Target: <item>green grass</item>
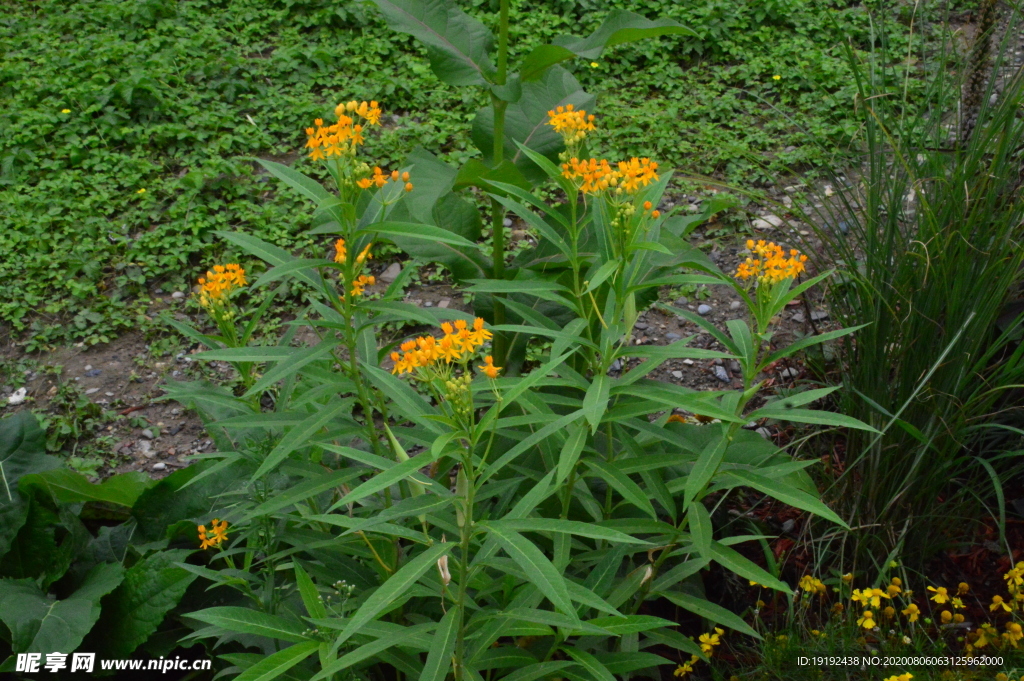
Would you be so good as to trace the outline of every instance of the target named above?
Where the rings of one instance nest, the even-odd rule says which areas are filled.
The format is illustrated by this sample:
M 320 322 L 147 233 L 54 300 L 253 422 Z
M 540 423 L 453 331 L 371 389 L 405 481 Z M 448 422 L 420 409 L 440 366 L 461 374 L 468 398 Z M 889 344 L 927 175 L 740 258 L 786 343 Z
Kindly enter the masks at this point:
M 0 99 L 0 255 L 0 325 L 31 351 L 66 341 L 104 342 L 145 321 L 146 295 L 154 289 L 186 290 L 212 261 L 239 257 L 212 236 L 214 230 L 240 229 L 292 250 L 320 247 L 302 235 L 309 219 L 299 200 L 254 168 L 249 156 L 293 160 L 305 141 L 303 129 L 342 99 L 377 99 L 393 119 L 367 148 L 382 164 L 393 166 L 418 144 L 457 164 L 475 155 L 468 133 L 474 113 L 485 103 L 477 90 L 447 88 L 433 76 L 422 53 L 409 38 L 390 33 L 372 8 L 323 0 L 70 1 L 48 0 L 29 4 L 5 0 L 0 21 Z M 699 31 L 700 38 L 655 40 L 611 51 L 594 69 L 584 62 L 572 65 L 585 87 L 599 95 L 602 132 L 594 146 L 613 136 L 629 153 L 657 158 L 664 166 L 749 184 L 768 181 L 791 167 L 813 168 L 843 147 L 856 127 L 850 112 L 850 83 L 836 36 L 839 29 L 860 47 L 869 39 L 867 12 L 841 3 L 785 0 L 748 5 L 724 1 L 573 3 L 551 0 L 513 9 L 514 43 L 522 51 L 559 33 L 589 31 L 615 6 L 673 17 Z M 496 8 L 484 1 L 465 8 L 493 24 Z M 300 158 L 299 167 L 315 174 L 313 166 Z M 918 16 L 918 28 L 933 19 Z

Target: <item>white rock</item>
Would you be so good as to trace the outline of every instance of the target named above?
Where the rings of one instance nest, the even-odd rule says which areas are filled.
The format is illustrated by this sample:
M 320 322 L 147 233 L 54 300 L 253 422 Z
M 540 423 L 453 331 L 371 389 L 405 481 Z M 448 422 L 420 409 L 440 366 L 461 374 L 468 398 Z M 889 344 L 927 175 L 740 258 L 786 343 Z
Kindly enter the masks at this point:
M 691 366 L 694 364 L 693 360 L 689 359 L 684 359 L 682 360 L 685 365 Z
M 713 366 L 713 373 L 717 379 L 721 381 L 726 383 L 730 381 L 730 377 L 724 368 L 720 366 Z
M 92 388 L 85 391 L 85 395 L 91 395 L 97 393 L 101 389 L 97 388 Z
M 400 263 L 391 263 L 378 278 L 382 283 L 392 283 L 400 274 L 402 270 Z
M 7 402 L 8 406 L 15 406 L 24 403 L 27 398 L 27 388 L 22 387 L 12 393 Z
M 677 379 L 682 379 L 684 374 L 680 371 L 672 371 L 672 376 Z
M 732 301 L 730 304 L 730 309 L 735 310 L 740 308 L 742 304 L 740 301 Z
M 711 306 L 704 304 L 700 304 L 697 309 L 698 314 L 705 315 L 709 314 L 712 310 Z
M 91 364 L 87 364 L 84 368 L 84 371 L 91 371 L 93 368 Z
M 448 308 L 451 302 L 450 298 L 445 298 L 440 301 L 439 302 L 437 306 L 439 308 Z
M 799 373 L 798 369 L 792 368 L 786 368 L 781 371 L 780 374 L 783 378 L 795 378 Z
M 754 431 L 759 435 L 766 439 L 770 439 L 771 435 L 770 431 L 764 427 L 759 427 Z
M 159 463 L 154 464 L 152 468 L 152 470 L 157 471 L 161 471 L 166 469 L 166 463 L 162 462 L 157 462 Z
M 147 458 L 151 458 L 156 454 L 152 450 L 152 446 L 150 442 L 145 440 L 140 440 L 137 444 L 139 450 L 141 454 Z
M 768 214 L 758 219 L 753 221 L 752 226 L 755 229 L 770 229 L 779 227 L 784 224 L 784 219 L 772 214 Z
M 186 297 L 184 293 L 180 291 L 176 291 L 171 294 L 172 299 L 179 300 L 183 299 Z
M 150 440 L 154 438 L 154 433 L 149 429 L 144 429 L 141 433 L 142 437 L 143 437 Z

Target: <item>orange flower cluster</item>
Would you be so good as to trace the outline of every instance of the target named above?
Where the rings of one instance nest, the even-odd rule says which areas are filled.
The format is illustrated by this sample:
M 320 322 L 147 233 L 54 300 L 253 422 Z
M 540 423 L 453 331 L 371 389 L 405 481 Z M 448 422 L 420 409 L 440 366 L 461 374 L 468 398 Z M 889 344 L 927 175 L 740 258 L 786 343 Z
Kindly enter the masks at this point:
M 643 205 L 644 210 L 645 214 L 649 212 L 651 217 L 654 219 L 660 218 L 660 211 L 656 210 L 652 210 L 653 206 L 652 202 L 646 200 Z
M 391 357 L 394 363 L 392 374 L 412 373 L 417 367 L 424 367 L 434 362 L 442 361 L 446 363 L 463 362 L 484 343 L 492 337 L 492 333 L 484 328 L 484 319 L 476 318 L 471 329 L 465 320 L 458 320 L 453 324 L 446 322 L 440 325 L 445 334 L 440 340 L 430 335 L 407 341 L 400 346 L 402 353 L 392 352 Z M 493 367 L 493 358 L 486 366 L 491 367 L 496 375 L 500 367 Z M 485 373 L 491 374 L 484 368 Z
M 564 106 L 559 106 L 554 110 L 548 111 L 549 123 L 556 132 L 562 135 L 566 146 L 576 145 L 583 140 L 587 132 L 595 130 L 594 115 L 589 115 L 583 110 L 575 110 L 572 104 Z
M 325 127 L 323 119 L 315 119 L 314 126 L 306 129 L 308 140 L 305 146 L 311 149 L 310 156 L 314 161 L 334 156 L 354 155 L 358 146 L 364 142 L 362 134 L 363 128 L 350 114 L 355 114 L 371 125 L 379 125 L 381 112 L 377 101 L 365 102 L 352 101 L 345 104 L 339 104 L 336 108 L 337 123 Z
M 619 179 L 618 175 L 606 160 L 589 159 L 581 161 L 573 156 L 567 163 L 562 163 L 563 177 L 577 182 L 580 190 L 588 194 L 596 194 L 616 185 Z
M 398 171 L 392 171 L 389 175 L 383 172 L 380 167 L 375 167 L 372 176 L 358 180 L 356 184 L 363 189 L 367 189 L 374 185 L 379 188 L 383 187 L 389 180 L 394 181 L 401 181 L 405 183 L 405 191 L 412 191 L 413 185 L 409 182 L 410 176 L 409 172 L 404 172 L 400 175 Z
M 359 296 L 363 295 L 365 287 L 375 285 L 376 281 L 374 276 L 360 275 L 353 283 L 352 291 L 351 292 L 353 296 Z
M 204 525 L 198 525 L 198 536 L 201 542 L 200 549 L 204 550 L 217 545 L 227 540 L 227 529 L 228 525 L 227 521 L 220 521 L 214 518 L 211 523 L 211 529 L 208 533 Z
M 622 190 L 632 194 L 654 181 L 658 181 L 659 177 L 656 172 L 658 164 L 646 157 L 638 159 L 634 157 L 627 161 L 619 161 L 618 166 Z
M 617 162 L 618 170 L 614 169 L 607 160 L 590 159 L 582 160 L 574 157 L 562 165 L 563 177 L 576 181 L 581 191 L 588 194 L 597 194 L 611 187 L 617 187 L 628 194 L 634 194 L 640 189 L 659 179 L 657 172 L 658 164 L 647 158 L 632 158 L 628 161 Z
M 204 308 L 208 308 L 223 301 L 227 295 L 237 288 L 247 284 L 244 270 L 239 264 L 215 265 L 213 270 L 207 272 L 205 277 L 201 277 L 197 280 L 200 286 L 199 302 Z
M 345 264 L 347 256 L 347 247 L 344 239 L 340 238 L 335 242 L 335 256 L 334 261 L 339 264 Z M 357 257 L 356 264 L 361 265 L 367 260 L 373 257 L 370 251 L 372 244 L 367 244 Z
M 795 249 L 790 249 L 788 258 L 784 249 L 776 244 L 771 242 L 748 240 L 746 245 L 758 258 L 748 257 L 745 262 L 739 265 L 735 277 L 741 279 L 756 277 L 760 282 L 772 284 L 795 277 L 806 269 L 804 264 L 807 259 L 807 255 L 802 255 Z

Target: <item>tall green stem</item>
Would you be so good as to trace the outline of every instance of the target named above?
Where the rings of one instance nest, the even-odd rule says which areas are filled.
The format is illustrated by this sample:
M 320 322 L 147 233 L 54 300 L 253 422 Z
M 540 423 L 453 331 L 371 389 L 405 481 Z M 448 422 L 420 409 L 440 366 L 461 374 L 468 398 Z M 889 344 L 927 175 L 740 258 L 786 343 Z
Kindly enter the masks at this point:
M 505 213 L 504 207 L 497 201 L 493 199 L 491 204 L 493 251 L 493 279 L 504 279 L 505 263 L 504 220 Z M 504 87 L 507 77 L 509 6 L 509 0 L 500 0 L 500 7 L 496 84 Z M 491 97 L 494 125 L 494 168 L 500 166 L 504 159 L 505 115 L 507 103 L 492 93 Z M 495 333 L 492 353 L 496 364 L 504 366 L 507 354 L 507 337 L 503 332 Z M 505 308 L 503 302 L 504 294 L 495 294 L 493 318 L 495 325 L 505 324 Z

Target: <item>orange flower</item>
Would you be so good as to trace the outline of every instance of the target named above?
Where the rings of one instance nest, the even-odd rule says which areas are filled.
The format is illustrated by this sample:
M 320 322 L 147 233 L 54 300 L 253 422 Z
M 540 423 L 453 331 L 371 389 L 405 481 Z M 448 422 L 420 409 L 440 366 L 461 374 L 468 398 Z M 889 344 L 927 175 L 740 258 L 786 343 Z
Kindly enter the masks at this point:
M 491 379 L 496 379 L 502 367 L 494 367 L 492 355 L 487 355 L 484 360 L 485 364 L 477 367 L 480 370 Z
M 769 242 L 748 240 L 746 245 L 758 258 L 748 257 L 745 262 L 740 264 L 734 276 L 740 279 L 757 278 L 759 282 L 773 284 L 795 277 L 806 269 L 804 264 L 807 259 L 807 255 L 801 255 L 796 249 L 791 249 L 788 258 L 783 248 L 774 243 Z
M 208 271 L 205 277 L 201 277 L 197 280 L 200 286 L 199 301 L 204 308 L 210 309 L 224 302 L 227 296 L 236 289 L 247 284 L 244 268 L 237 264 L 231 263 L 226 265 L 215 265 L 212 271 Z
M 227 539 L 227 529 L 228 525 L 227 521 L 220 521 L 214 518 L 211 523 L 211 528 L 209 532 L 204 525 L 197 526 L 198 532 L 198 536 L 201 542 L 200 549 L 204 550 L 211 547 L 216 546 L 223 542 Z
M 427 366 L 434 362 L 442 362 L 449 364 L 467 361 L 470 355 L 492 337 L 492 333 L 484 327 L 483 318 L 476 318 L 471 329 L 464 320 L 458 320 L 453 324 L 445 322 L 440 325 L 444 335 L 441 339 L 430 336 L 424 336 L 404 342 L 400 347 L 401 354 L 396 352 L 391 354 L 394 365 L 392 373 L 396 374 L 411 373 L 417 368 Z M 494 367 L 495 375 L 499 367 Z

